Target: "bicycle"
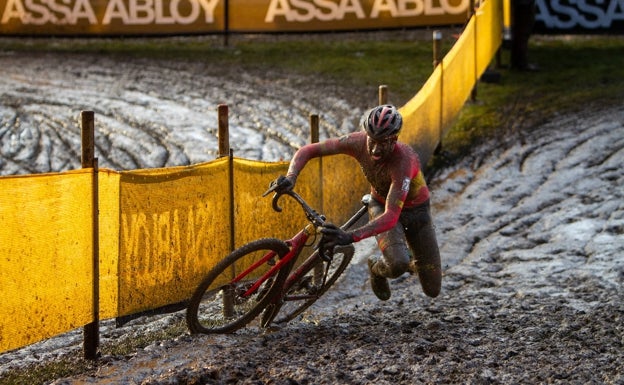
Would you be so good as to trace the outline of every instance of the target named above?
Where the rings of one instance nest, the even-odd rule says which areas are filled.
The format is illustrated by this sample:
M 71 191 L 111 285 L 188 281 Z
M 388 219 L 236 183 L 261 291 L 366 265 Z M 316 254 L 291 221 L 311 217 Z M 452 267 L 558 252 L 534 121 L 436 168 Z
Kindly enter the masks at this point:
M 337 247 L 333 250 L 327 250 L 323 245 L 323 237 L 316 243 L 316 235 L 326 222 L 326 218 L 310 207 L 300 195 L 293 191 L 277 191 L 280 178 L 272 182 L 268 189 L 262 196 L 266 196 L 273 192 L 272 206 L 275 211 L 282 212 L 278 202 L 283 195 L 288 195 L 299 203 L 305 213 L 308 223 L 290 239 L 266 238 L 258 239 L 236 249 L 212 268 L 197 287 L 188 304 L 186 315 L 187 325 L 192 334 L 232 333 L 244 327 L 261 314 L 259 326 L 263 328 L 268 327 L 271 323 L 282 324 L 289 322 L 307 309 L 333 285 L 349 264 L 354 254 L 353 245 Z M 347 221 L 341 227 L 345 230 L 354 225 L 366 212 L 371 198 L 369 193 L 362 197 L 362 207 Z M 314 251 L 295 268 L 296 263 L 311 237 Z M 239 272 L 237 264 L 243 266 Z

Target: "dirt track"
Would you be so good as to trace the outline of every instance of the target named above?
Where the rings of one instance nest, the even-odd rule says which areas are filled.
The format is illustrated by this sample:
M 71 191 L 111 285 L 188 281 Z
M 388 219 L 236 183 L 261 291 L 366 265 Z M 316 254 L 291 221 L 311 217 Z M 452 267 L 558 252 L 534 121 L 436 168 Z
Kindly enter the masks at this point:
M 563 117 L 523 137 L 508 138 L 507 143 L 487 143 L 470 158 L 437 176 L 432 184 L 435 220 L 445 268 L 442 295 L 432 300 L 422 295 L 416 277 L 407 275 L 392 282 L 393 298 L 382 303 L 370 294 L 364 260 L 376 250 L 374 242 L 367 240 L 357 244 L 357 259 L 337 287 L 302 319 L 276 330 L 262 333 L 250 328 L 228 336 L 190 336 L 185 333 L 175 339 L 155 343 L 129 357 L 103 357 L 98 372 L 57 380 L 54 384 L 185 384 L 189 383 L 310 384 L 431 384 L 435 383 L 506 384 L 519 383 L 624 384 L 624 192 L 621 187 L 624 183 L 624 107 L 603 111 L 587 111 L 585 116 Z M 78 350 L 75 342 L 41 344 L 0 357 L 2 368 Z M 180 313 L 163 318 L 139 320 L 122 331 L 127 334 L 147 333 L 182 319 Z M 148 87 L 152 83 L 137 76 L 134 87 Z M 119 337 L 121 331 L 107 330 L 102 340 Z M 158 95 L 161 83 L 148 91 Z M 18 168 L 18 161 L 8 160 L 4 163 Z M 193 159 L 183 149 L 180 156 Z
M 302 320 L 265 334 L 249 329 L 230 336 L 187 336 L 151 346 L 128 360 L 114 360 L 92 376 L 61 380 L 56 384 L 112 383 L 177 384 L 187 383 L 352 384 L 410 384 L 459 383 L 480 384 L 551 383 L 574 384 L 624 384 L 624 293 L 622 286 L 624 279 L 624 207 L 621 162 L 624 157 L 624 111 L 620 110 L 561 120 L 543 128 L 538 135 L 526 138 L 526 144 L 512 144 L 507 148 L 484 147 L 478 159 L 469 160 L 440 176 L 434 184 L 435 215 L 446 266 L 442 294 L 433 301 L 422 296 L 416 277 L 405 276 L 392 283 L 393 295 L 389 302 L 380 302 L 369 293 L 364 259 L 376 249 L 370 240 L 358 244 L 358 260 L 347 273 L 341 285 Z

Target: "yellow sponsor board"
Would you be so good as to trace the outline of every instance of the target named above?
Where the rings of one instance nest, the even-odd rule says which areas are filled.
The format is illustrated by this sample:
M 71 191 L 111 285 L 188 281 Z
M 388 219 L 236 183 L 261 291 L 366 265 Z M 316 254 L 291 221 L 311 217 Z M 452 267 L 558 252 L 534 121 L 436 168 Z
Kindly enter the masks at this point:
M 158 34 L 194 32 L 216 32 L 223 27 L 223 3 L 218 0 L 49 0 L 0 0 L 2 13 L 0 23 L 2 33 L 13 34 Z
M 469 0 L 271 0 L 259 2 L 256 15 L 231 20 L 232 30 L 312 31 L 323 30 L 349 30 L 424 26 L 430 25 L 456 24 L 465 22 Z M 241 6 L 248 1 L 240 0 L 235 3 Z
M 7 0 L 0 0 L 0 35 L 149 35 L 235 32 L 281 32 L 347 30 L 414 27 L 436 25 L 460 24 L 466 20 L 469 0 L 8 0 Z

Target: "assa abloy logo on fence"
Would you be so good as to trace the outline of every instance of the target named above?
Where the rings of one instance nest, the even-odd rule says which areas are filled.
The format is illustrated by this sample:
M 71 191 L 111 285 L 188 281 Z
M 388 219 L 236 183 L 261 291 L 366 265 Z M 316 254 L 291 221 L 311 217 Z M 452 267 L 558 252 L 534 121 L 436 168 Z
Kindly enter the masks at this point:
M 624 32 L 624 0 L 536 0 L 536 17 L 535 32 L 540 33 L 569 33 Z
M 148 34 L 222 32 L 227 24 L 229 32 L 269 31 L 328 30 L 422 26 L 429 25 L 458 24 L 465 23 L 469 0 L 257 0 L 251 2 L 247 0 L 231 0 L 227 3 L 223 0 L 0 0 L 0 23 L 3 33 L 24 34 L 122 34 L 134 33 Z M 224 19 L 226 3 L 229 16 L 228 23 Z
M 25 25 L 63 25 L 92 24 L 109 25 L 117 21 L 127 25 L 165 24 L 189 24 L 199 20 L 211 25 L 214 21 L 214 11 L 218 0 L 122 0 L 108 0 L 102 8 L 102 1 L 92 0 L 77 0 L 73 1 L 59 0 L 7 0 L 3 8 L 1 23 L 6 24 L 16 20 Z

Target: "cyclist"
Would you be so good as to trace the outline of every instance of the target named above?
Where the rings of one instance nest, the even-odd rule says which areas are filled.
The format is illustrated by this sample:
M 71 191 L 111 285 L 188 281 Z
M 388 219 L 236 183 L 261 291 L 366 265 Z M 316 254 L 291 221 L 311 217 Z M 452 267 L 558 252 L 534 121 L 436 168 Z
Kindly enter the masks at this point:
M 325 236 L 326 246 L 347 245 L 375 235 L 383 257 L 371 257 L 368 262 L 372 290 L 380 300 L 388 300 L 391 294 L 388 278 L 396 278 L 406 272 L 417 273 L 424 293 L 433 298 L 439 294 L 441 285 L 441 265 L 439 251 L 429 207 L 429 191 L 425 181 L 418 156 L 410 146 L 397 141 L 402 125 L 402 117 L 396 107 L 389 105 L 380 105 L 365 113 L 361 123 L 362 130 L 337 138 L 331 138 L 322 142 L 305 145 L 296 152 L 290 163 L 287 175 L 280 184 L 280 189 L 292 189 L 300 172 L 310 159 L 324 155 L 346 154 L 355 158 L 359 163 L 364 174 L 371 186 L 372 199 L 368 208 L 370 221 L 361 227 L 347 232 L 332 224 L 326 224 L 321 231 Z

